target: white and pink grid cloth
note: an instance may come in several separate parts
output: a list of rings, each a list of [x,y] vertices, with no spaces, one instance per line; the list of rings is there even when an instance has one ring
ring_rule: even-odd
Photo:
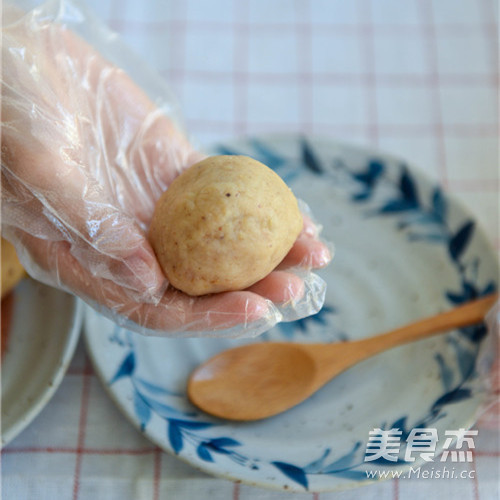
[[[498,1],[489,0],[88,0],[88,5],[146,61],[162,74],[180,101],[188,133],[199,147],[239,136],[280,132],[317,134],[390,152],[409,160],[465,202],[489,234],[493,245],[499,250],[498,71]],[[31,425],[2,451],[2,497],[6,500],[131,500],[141,499],[203,500],[266,500],[291,499],[290,494],[260,489],[210,477],[157,448],[136,431],[108,397],[93,370],[82,343],[56,395]],[[293,500],[408,499],[450,498],[468,500],[492,500],[499,497],[499,431],[479,426],[473,460],[464,470],[475,470],[474,479],[404,479],[382,482],[356,490],[337,493],[304,493],[293,495]]]

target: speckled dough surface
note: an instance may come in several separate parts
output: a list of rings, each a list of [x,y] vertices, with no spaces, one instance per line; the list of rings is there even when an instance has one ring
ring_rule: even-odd
[[[277,266],[289,251],[302,228],[303,220],[293,193],[277,174],[260,162],[244,156],[213,156],[193,165],[176,179],[158,201],[149,231],[149,238],[165,275],[173,286],[191,295],[199,295],[224,291],[243,289],[263,278]]]

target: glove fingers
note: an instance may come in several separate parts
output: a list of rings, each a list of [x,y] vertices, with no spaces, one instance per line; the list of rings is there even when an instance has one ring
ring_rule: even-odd
[[[281,270],[295,267],[299,267],[307,269],[317,269],[325,266],[331,261],[331,252],[320,240],[313,238],[305,234],[301,234],[294,244],[289,252],[277,268]]]
[[[101,311],[123,324],[124,320],[128,320],[154,331],[159,336],[162,332],[215,330],[229,328],[261,319],[269,313],[269,306],[267,300],[253,293],[247,292],[231,292],[198,298],[194,298],[170,288],[163,295],[159,303],[155,304],[135,302],[127,292],[113,282],[91,275],[72,255],[66,242],[49,242],[35,239],[28,235],[19,238],[24,246],[36,245],[35,261],[28,260],[28,272],[33,273],[42,281],[52,284],[50,278],[53,269],[57,269],[58,287],[74,292],[91,304],[99,304],[108,310]],[[25,262],[25,255],[22,249],[19,253],[21,260]]]
[[[72,282],[78,287],[74,289],[75,293],[85,294],[87,290],[98,288],[102,280],[108,286],[114,282],[120,291],[122,296],[127,296],[129,300],[158,303],[167,284],[167,282],[147,241],[137,245],[126,254],[122,253],[119,259],[96,253],[91,247],[82,242],[77,245],[72,245],[67,241],[53,241],[37,238],[21,230],[8,227],[5,234],[13,241],[18,242],[17,247],[24,266],[33,277],[53,286],[63,287],[72,292]]]
[[[229,292],[199,297],[191,297],[170,287],[165,293],[160,303],[156,306],[145,304],[136,309],[130,317],[136,322],[154,330],[159,330],[155,334],[160,336],[162,331],[173,333],[178,332],[204,332],[221,330],[244,325],[260,320],[271,314],[271,309],[267,300],[251,292]],[[240,335],[244,335],[245,329],[241,328]]]
[[[247,290],[266,298],[276,304],[284,304],[293,300],[299,300],[302,296],[304,292],[304,284],[301,278],[291,273],[283,271],[274,271],[267,276],[247,289]]]

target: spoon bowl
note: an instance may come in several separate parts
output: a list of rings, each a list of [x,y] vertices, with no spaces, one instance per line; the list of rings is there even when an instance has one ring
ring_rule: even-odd
[[[243,421],[257,420],[278,414],[302,402],[333,378],[359,362],[385,350],[457,328],[481,322],[497,298],[498,294],[492,294],[450,310],[374,337],[350,342],[305,344],[281,342],[271,342],[251,344],[224,351],[211,358],[193,371],[188,380],[187,393],[192,403],[211,415],[232,420]]]
[[[211,415],[236,420],[253,420],[268,417],[286,410],[289,406],[298,404],[311,392],[317,369],[314,359],[300,345],[291,343],[259,343],[242,346],[220,353],[199,367],[190,378],[188,386],[188,397],[200,407],[210,409]]]

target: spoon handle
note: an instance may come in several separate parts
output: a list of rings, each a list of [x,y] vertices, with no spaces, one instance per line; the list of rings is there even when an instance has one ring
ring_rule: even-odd
[[[348,342],[325,344],[302,344],[301,348],[313,356],[317,368],[314,386],[319,388],[332,378],[348,368],[372,356],[397,346],[425,338],[457,328],[474,324],[481,322],[498,297],[498,294],[493,294],[457,307],[451,310],[418,321],[383,334],[368,338]]]
[[[418,321],[377,336],[352,342],[360,347],[362,343],[364,351],[366,347],[366,353],[367,357],[382,351],[407,343],[432,336],[439,333],[443,333],[452,329],[479,323],[483,320],[486,314],[498,298],[498,294],[494,293],[473,301],[467,303],[450,310]]]

